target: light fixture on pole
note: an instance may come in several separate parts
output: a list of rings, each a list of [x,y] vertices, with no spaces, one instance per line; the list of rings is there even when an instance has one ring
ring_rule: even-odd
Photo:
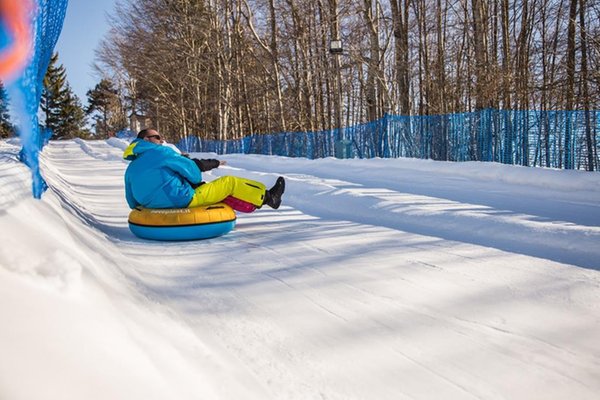
[[[334,40],[331,40],[330,43],[330,49],[329,49],[331,54],[342,54],[343,52],[343,50],[342,41],[338,39]]]
[[[329,47],[330,54],[334,56],[335,80],[335,87],[334,92],[335,97],[334,101],[335,113],[335,118],[337,133],[337,141],[338,145],[344,138],[342,126],[342,85],[340,65],[340,57],[343,53],[343,48],[342,41],[337,38],[330,40],[330,49]]]

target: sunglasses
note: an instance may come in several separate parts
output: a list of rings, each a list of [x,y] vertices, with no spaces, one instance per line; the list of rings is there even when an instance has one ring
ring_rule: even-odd
[[[149,135],[145,137],[148,138],[153,138],[159,140],[161,140],[161,136],[159,135]]]

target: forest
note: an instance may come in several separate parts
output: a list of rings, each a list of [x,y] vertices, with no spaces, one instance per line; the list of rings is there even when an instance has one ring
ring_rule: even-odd
[[[97,67],[113,82],[121,96],[123,109],[150,117],[161,130],[170,132],[178,138],[194,135],[210,139],[227,140],[258,133],[328,130],[376,120],[385,115],[441,115],[486,109],[511,110],[597,110],[600,98],[600,3],[595,0],[231,0],[139,0],[120,2],[110,20],[112,29],[97,51]]]

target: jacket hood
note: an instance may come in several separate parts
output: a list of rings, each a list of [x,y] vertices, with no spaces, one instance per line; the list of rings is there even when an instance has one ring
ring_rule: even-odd
[[[141,154],[149,150],[155,149],[159,145],[146,141],[142,139],[135,139],[125,150],[123,156],[125,160],[131,161],[137,158]]]

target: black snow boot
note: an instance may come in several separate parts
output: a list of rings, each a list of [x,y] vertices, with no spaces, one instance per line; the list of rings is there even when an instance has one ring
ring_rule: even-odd
[[[274,209],[278,209],[280,206],[283,194],[285,190],[285,181],[283,177],[278,177],[277,181],[273,187],[265,192],[265,196],[264,203]]]

